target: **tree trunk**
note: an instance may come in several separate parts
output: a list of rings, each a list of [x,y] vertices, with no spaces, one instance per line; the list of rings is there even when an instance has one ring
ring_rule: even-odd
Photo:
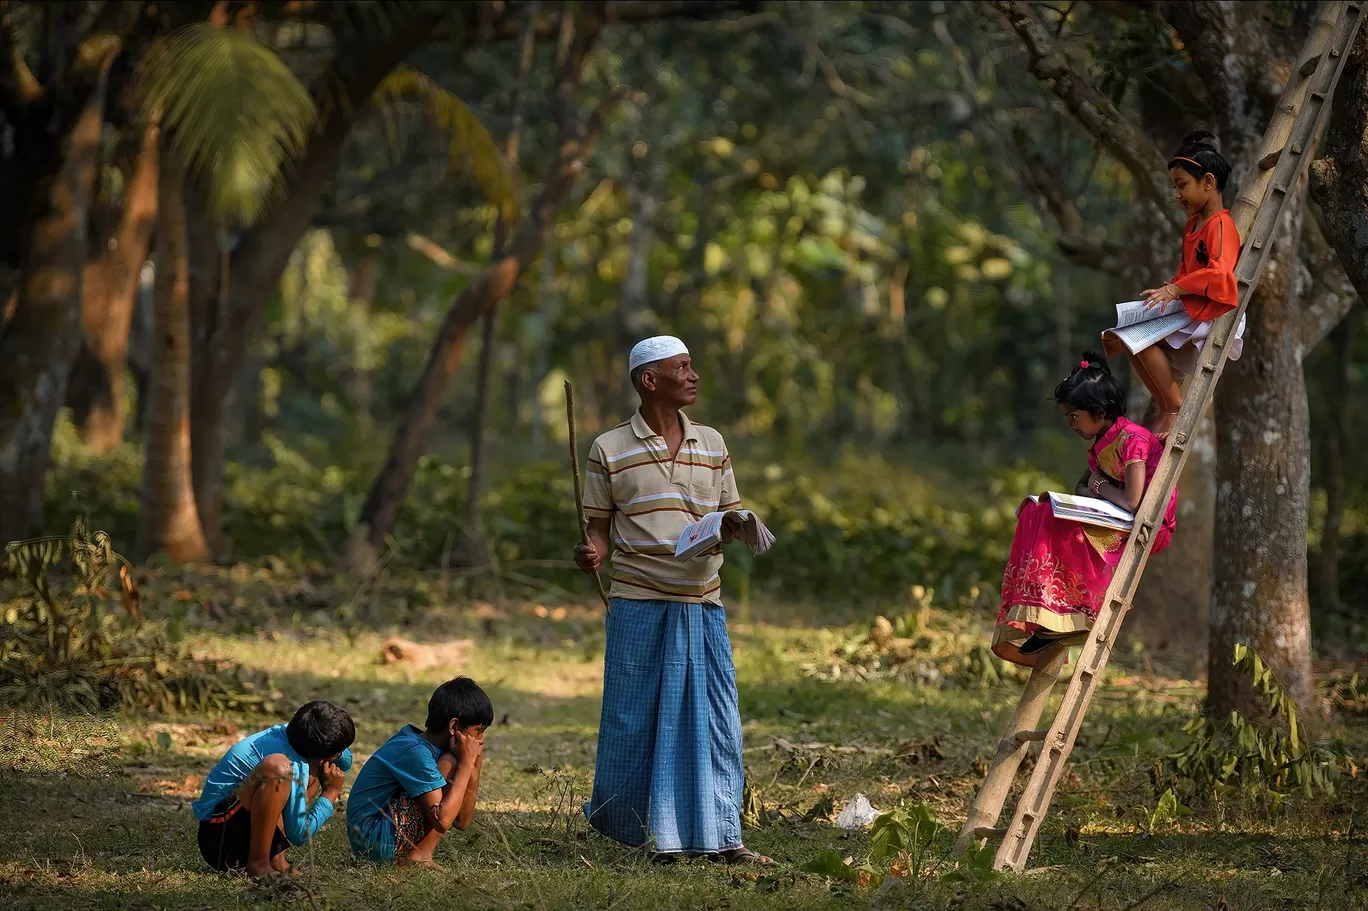
[[[1326,496],[1326,511],[1323,524],[1317,574],[1321,613],[1343,611],[1338,574],[1344,501],[1344,476],[1343,453],[1349,376],[1352,363],[1352,341],[1354,314],[1343,320],[1332,334],[1332,370],[1328,383],[1326,424],[1322,438],[1321,473]]]
[[[486,562],[487,552],[483,532],[480,508],[484,482],[485,458],[484,441],[489,409],[496,342],[498,301],[494,301],[483,316],[480,357],[477,367],[477,381],[470,441],[470,468],[461,543],[454,556],[458,565],[479,566]],[[519,57],[512,83],[510,104],[511,116],[504,151],[510,167],[517,168],[520,156],[521,131],[523,122],[523,91],[535,48],[535,4],[523,12]],[[507,237],[507,223],[502,213],[495,223],[492,259],[497,259],[503,255]]]
[[[480,354],[477,367],[477,378],[470,441],[470,470],[464,514],[462,543],[453,555],[453,563],[464,566],[483,566],[486,561],[485,543],[481,521],[480,500],[483,491],[485,464],[484,440],[490,402],[498,308],[496,303],[483,315]]]
[[[1364,154],[1368,146],[1368,28],[1360,27],[1356,42],[1345,65],[1332,100],[1332,109],[1320,149],[1321,157],[1311,165],[1311,193],[1322,209],[1324,232],[1361,300],[1368,305],[1368,154]]]
[[[86,443],[94,452],[104,452],[120,446],[124,436],[127,406],[124,384],[128,366],[129,338],[143,264],[146,260],[158,206],[158,130],[150,125],[139,132],[131,166],[127,168],[123,210],[105,249],[88,263],[84,269],[82,318],[83,344],[72,381],[74,388],[79,381],[79,394],[71,395],[75,420],[81,425]]]
[[[373,392],[372,373],[368,366],[354,363],[348,386],[348,391],[355,410],[358,429],[363,437],[369,438],[373,423]],[[348,295],[352,305],[360,312],[363,321],[368,321],[371,314],[375,285],[375,256],[365,252],[362,257],[350,271],[349,291]]]
[[[545,423],[541,395],[542,387],[549,369],[552,333],[551,329],[558,317],[558,302],[556,297],[555,278],[557,247],[556,240],[553,233],[548,240],[542,259],[537,315],[537,330],[534,342],[535,350],[532,372],[532,401],[531,446],[534,452],[540,452],[545,432]]]
[[[187,233],[181,168],[167,156],[162,165],[160,183],[161,210],[157,241],[158,256],[155,293],[155,365],[151,386],[142,503],[136,552],[142,559],[162,550],[177,564],[204,560],[209,552],[196,507],[191,473],[190,428],[190,329]]]
[[[70,368],[79,345],[82,272],[88,256],[88,212],[95,180],[103,122],[103,110],[111,55],[99,69],[95,84],[63,145],[61,167],[46,190],[45,211],[38,219],[28,248],[15,312],[0,330],[0,452],[0,543],[23,537],[42,528],[45,484],[53,426],[64,400]]]
[[[1216,391],[1219,459],[1217,474],[1216,536],[1219,546],[1214,572],[1209,663],[1208,711],[1216,718],[1238,709],[1249,717],[1263,717],[1265,709],[1247,674],[1235,671],[1232,648],[1238,643],[1252,647],[1268,664],[1304,714],[1312,708],[1306,542],[1309,493],[1309,413],[1301,361],[1300,295],[1295,266],[1303,214],[1304,188],[1289,201],[1274,250],[1248,310],[1244,357],[1227,365]]]
[[[628,241],[628,259],[620,293],[618,317],[618,349],[623,360],[621,387],[621,414],[624,419],[634,413],[638,406],[638,396],[625,369],[626,355],[634,344],[647,336],[658,320],[650,305],[648,281],[650,249],[654,238],[654,221],[657,202],[643,161],[642,170],[634,171],[627,181],[627,203],[631,226]]]

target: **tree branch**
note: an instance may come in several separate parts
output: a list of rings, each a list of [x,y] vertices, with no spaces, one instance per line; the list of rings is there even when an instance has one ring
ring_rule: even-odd
[[[1303,358],[1320,345],[1350,312],[1359,296],[1316,219],[1310,219],[1305,223],[1302,236],[1303,255],[1300,265],[1308,271],[1309,286],[1302,300],[1301,344]]]
[[[670,19],[703,20],[718,18],[729,12],[753,11],[760,5],[754,0],[618,0],[603,4],[602,18],[605,25],[620,23],[630,25]],[[501,40],[515,39],[519,37],[523,3],[510,2],[504,3],[495,17],[484,23],[493,38]],[[560,29],[560,16],[537,18],[536,35],[537,39],[555,37]],[[467,3],[467,27],[480,27],[480,8],[488,4]]]
[[[1221,139],[1227,144],[1226,155],[1234,161],[1245,150],[1232,147],[1237,143],[1246,143],[1259,132],[1252,123],[1243,56],[1234,52],[1231,43],[1237,30],[1234,4],[1209,0],[1181,0],[1163,4],[1161,14],[1178,34],[1197,74],[1205,87],[1212,116]]]
[[[1361,299],[1368,303],[1368,161],[1363,153],[1368,143],[1368,29],[1360,28],[1356,42],[1344,67],[1333,98],[1329,121],[1321,145],[1321,157],[1310,166],[1310,193],[1320,207],[1325,238],[1334,249],[1340,263]]]
[[[1121,246],[1097,237],[1097,232],[1087,225],[1059,175],[1058,168],[1052,171],[1040,157],[1027,148],[1022,136],[1016,130],[1012,137],[1014,147],[1006,156],[1014,168],[1024,188],[1036,198],[1038,207],[1052,216],[1058,224],[1060,233],[1056,240],[1060,252],[1072,262],[1115,274],[1121,270]]]
[[[1087,80],[1074,70],[1063,50],[1046,29],[1023,4],[1009,0],[994,0],[994,5],[1021,39],[1030,58],[1029,67],[1032,73],[1055,93],[1083,128],[1097,139],[1106,150],[1129,170],[1141,191],[1156,202],[1166,203],[1171,195],[1166,180],[1165,160],[1148,136]],[[1176,213],[1171,216],[1175,226],[1181,222]],[[1173,207],[1165,205],[1162,210],[1171,212]]]
[[[0,3],[0,65],[3,69],[3,74],[0,78],[0,110],[12,120],[17,120],[19,110],[38,101],[44,94],[43,88],[26,64],[14,27],[11,2]]]

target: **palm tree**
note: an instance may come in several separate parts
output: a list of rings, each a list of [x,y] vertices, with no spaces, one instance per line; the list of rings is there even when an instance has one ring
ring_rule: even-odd
[[[195,502],[191,471],[190,430],[190,329],[188,243],[184,194],[187,176],[203,187],[209,213],[220,219],[251,223],[279,185],[281,166],[302,148],[317,117],[313,98],[279,57],[246,33],[197,23],[169,35],[147,56],[139,80],[143,116],[151,129],[160,129],[160,215],[156,234],[158,267],[154,295],[154,375],[151,383],[143,494],[136,553],[142,558],[161,550],[178,563],[205,559],[209,554]]]
[[[247,33],[201,22],[168,35],[148,55],[137,80],[143,118],[161,130],[161,215],[157,232],[158,270],[155,292],[154,369],[148,425],[142,511],[136,552],[142,557],[163,550],[178,563],[209,557],[209,548],[197,508],[192,475],[190,385],[191,320],[185,191],[188,184],[201,194],[206,213],[222,227],[247,228],[266,211],[281,190],[283,168],[302,153],[318,118],[313,97],[279,56]],[[453,168],[467,167],[489,195],[510,211],[514,183],[496,142],[465,104],[417,72],[400,66],[380,84],[375,99],[386,104],[408,97],[420,102],[438,130],[449,137]]]

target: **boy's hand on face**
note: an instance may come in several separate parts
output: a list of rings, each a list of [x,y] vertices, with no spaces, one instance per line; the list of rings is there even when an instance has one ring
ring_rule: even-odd
[[[456,730],[453,735],[453,748],[461,764],[473,767],[479,764],[482,756],[483,744],[483,733],[468,728]]]
[[[334,799],[340,795],[345,778],[345,774],[335,762],[329,761],[323,761],[320,765],[320,778],[322,782],[324,796],[329,796],[329,799]]]

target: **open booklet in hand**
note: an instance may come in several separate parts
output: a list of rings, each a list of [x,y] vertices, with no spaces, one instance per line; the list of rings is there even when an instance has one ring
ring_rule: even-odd
[[[709,513],[686,527],[681,534],[676,546],[675,555],[677,559],[688,559],[711,550],[721,545],[723,534],[723,519],[729,515],[738,516],[742,521],[742,526],[735,537],[747,544],[754,553],[761,554],[768,550],[774,542],[774,536],[759,518],[750,510],[732,510],[730,511]]]
[[[1053,492],[1048,492],[1050,505],[1055,518],[1124,531],[1129,531],[1133,528],[1134,520],[1133,514],[1110,502],[1099,498],[1086,497]],[[1030,500],[1038,503],[1040,498],[1031,495]]]
[[[1117,304],[1117,326],[1103,331],[1104,342],[1113,338],[1133,354],[1159,342],[1187,324],[1189,318],[1181,300],[1173,300],[1162,306],[1147,308],[1143,301],[1133,301]]]

